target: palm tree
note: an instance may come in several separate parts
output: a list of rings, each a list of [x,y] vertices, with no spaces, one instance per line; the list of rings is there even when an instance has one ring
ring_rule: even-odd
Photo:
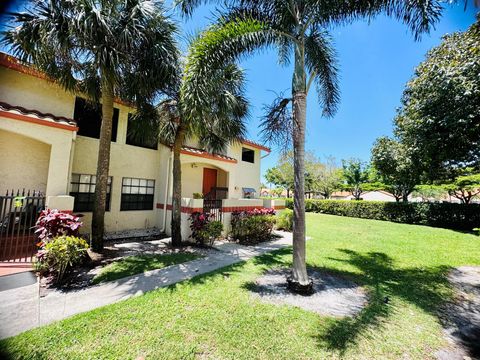
[[[294,219],[293,242],[293,267],[291,277],[288,282],[293,291],[312,292],[312,284],[307,275],[305,259],[305,216],[304,197],[305,183],[304,174],[306,107],[307,97],[311,84],[315,83],[324,114],[329,117],[334,114],[339,97],[336,73],[335,54],[332,47],[330,37],[326,29],[338,23],[347,23],[360,18],[371,18],[380,13],[385,13],[402,21],[413,31],[416,39],[424,32],[429,31],[430,27],[439,17],[442,9],[440,0],[365,0],[361,1],[339,0],[226,0],[226,9],[215,24],[205,31],[201,39],[192,50],[193,55],[187,65],[186,77],[203,72],[204,76],[208,76],[209,71],[266,47],[276,47],[282,64],[287,64],[293,55],[294,67],[292,78],[292,98],[280,100],[267,121],[267,133],[285,133],[285,129],[293,129],[294,167]],[[184,14],[191,15],[195,7],[209,0],[176,0]],[[292,117],[293,125],[286,123],[289,102],[293,105]],[[201,98],[202,90],[200,85],[191,95]]]
[[[160,90],[165,90],[175,83],[178,55],[177,47],[173,37],[176,31],[174,24],[164,14],[164,9],[158,1],[140,0],[77,0],[73,1],[61,0],[36,0],[26,12],[13,14],[14,27],[4,33],[4,41],[11,46],[13,53],[23,61],[32,63],[68,91],[85,94],[91,101],[102,105],[102,121],[100,133],[96,179],[95,198],[92,221],[92,247],[94,251],[103,251],[104,222],[110,155],[110,145],[114,100],[116,96],[134,104],[140,109],[155,99]]]
[[[248,104],[243,95],[244,89],[244,74],[235,64],[228,64],[223,67],[211,72],[209,77],[201,80],[194,77],[183,79],[173,96],[163,99],[155,109],[158,131],[155,135],[151,130],[153,126],[147,123],[141,115],[132,124],[132,135],[139,139],[150,139],[152,135],[157,136],[162,143],[172,146],[173,158],[173,179],[172,214],[171,229],[173,246],[181,246],[182,242],[181,233],[181,199],[182,187],[180,154],[186,140],[190,138],[195,138],[203,149],[213,153],[220,153],[225,150],[227,145],[243,138],[246,130],[243,121],[248,114]],[[189,91],[196,81],[203,81],[203,97],[199,100],[192,97]],[[153,117],[148,115],[147,120]]]

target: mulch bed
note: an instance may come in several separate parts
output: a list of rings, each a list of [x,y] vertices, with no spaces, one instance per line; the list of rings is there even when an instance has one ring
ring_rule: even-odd
[[[336,316],[336,317],[353,316],[359,313],[367,303],[367,296],[364,290],[359,286],[351,281],[333,274],[315,270],[309,270],[308,274],[313,281],[314,293],[308,296],[292,293],[287,287],[286,278],[290,271],[289,269],[275,269],[268,271],[256,280],[250,287],[254,295],[259,297],[266,302],[281,305],[290,305],[294,306],[323,315]]]
[[[462,266],[451,271],[449,275],[449,280],[455,290],[456,294],[454,301],[446,303],[440,310],[440,318],[451,346],[442,350],[436,354],[438,359],[480,359],[480,267],[466,266]]]

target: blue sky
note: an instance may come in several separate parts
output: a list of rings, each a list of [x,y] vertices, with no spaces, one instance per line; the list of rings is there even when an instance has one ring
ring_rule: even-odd
[[[337,52],[340,72],[340,81],[341,101],[335,116],[329,119],[322,118],[321,110],[316,101],[316,93],[312,91],[308,99],[306,148],[313,151],[320,157],[331,155],[338,160],[353,157],[369,160],[371,146],[377,137],[392,134],[392,120],[399,105],[402,92],[405,84],[412,76],[414,69],[424,58],[429,49],[439,44],[444,34],[464,30],[475,21],[475,10],[469,0],[469,6],[465,12],[463,4],[447,6],[442,18],[434,31],[423,36],[421,41],[415,42],[412,35],[403,24],[381,15],[369,23],[359,21],[347,26],[338,27],[331,30]],[[247,74],[247,96],[251,105],[251,116],[248,122],[249,139],[258,140],[259,122],[262,115],[262,106],[271,102],[275,96],[272,91],[289,93],[290,89],[292,67],[282,67],[277,64],[277,57],[275,51],[268,51],[256,55],[241,63]],[[198,9],[190,19],[184,19],[172,12],[179,23],[181,34],[181,41],[184,47],[188,36],[202,29],[211,22],[213,6],[205,6]],[[272,154],[262,160],[262,175],[267,168],[274,166],[279,153],[274,150]]]
[[[463,4],[447,6],[443,16],[433,32],[423,36],[421,41],[415,42],[413,37],[404,25],[385,16],[378,17],[369,23],[362,21],[346,26],[334,28],[331,32],[338,55],[340,78],[341,101],[336,114],[333,118],[326,119],[321,116],[321,110],[316,101],[316,93],[310,92],[308,100],[306,149],[314,151],[319,157],[334,156],[340,164],[341,159],[356,157],[369,161],[371,146],[377,137],[392,134],[392,120],[399,105],[405,83],[412,77],[414,69],[424,58],[429,49],[439,44],[444,34],[466,30],[475,20],[476,10],[470,5],[465,12]],[[289,93],[290,89],[292,68],[278,66],[275,50],[256,55],[241,63],[247,74],[247,93],[251,106],[251,117],[248,124],[249,137],[254,140],[258,140],[259,125],[263,104],[270,103],[275,96],[272,91]],[[182,19],[182,31],[188,35],[208,25],[212,7],[203,7],[196,11],[191,19]],[[276,150],[272,154],[262,160],[262,172],[275,165],[278,155]]]

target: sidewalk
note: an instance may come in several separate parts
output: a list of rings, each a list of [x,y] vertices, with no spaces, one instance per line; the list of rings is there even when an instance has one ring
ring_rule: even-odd
[[[160,288],[236,263],[247,260],[253,257],[291,245],[292,237],[290,233],[278,232],[283,237],[276,240],[258,245],[249,247],[231,243],[225,243],[218,246],[218,251],[204,258],[140,274],[79,290],[66,292],[58,291],[51,292],[47,296],[40,298],[38,284],[30,285],[0,292],[0,339],[13,336],[27,330],[54,322],[76,314],[84,312]]]

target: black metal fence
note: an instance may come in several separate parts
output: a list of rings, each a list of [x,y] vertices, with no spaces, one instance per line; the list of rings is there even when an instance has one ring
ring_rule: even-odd
[[[222,221],[222,200],[220,199],[204,199],[203,202],[203,209],[204,213],[209,213],[213,215],[212,220],[217,221]]]
[[[45,206],[45,196],[41,192],[21,190],[6,192],[5,196],[0,196],[0,261],[19,262],[30,262],[37,249],[36,245],[37,241],[37,236],[34,232],[34,226],[39,215]]]

